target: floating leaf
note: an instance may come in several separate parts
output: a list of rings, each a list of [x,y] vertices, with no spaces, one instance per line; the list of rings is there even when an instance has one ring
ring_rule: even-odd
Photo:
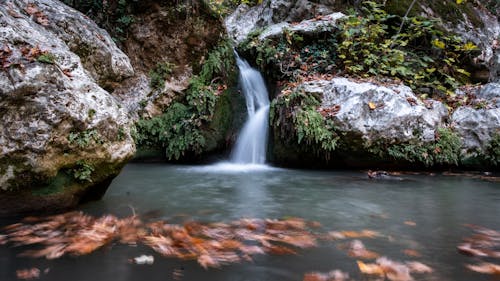
[[[367,264],[361,261],[357,261],[357,264],[359,269],[363,274],[374,275],[384,276],[385,274],[384,269],[383,271],[382,267],[377,264],[372,264],[374,263]]]
[[[372,102],[369,102],[368,105],[371,111],[372,110],[373,110],[377,108],[376,104]]]
[[[482,264],[475,265],[471,265],[469,264],[465,266],[470,270],[480,273],[487,274],[491,274],[500,275],[500,265],[489,263],[480,263]]]
[[[28,269],[16,270],[16,277],[19,279],[23,280],[27,280],[38,279],[40,276],[40,270],[37,268],[32,268]]]

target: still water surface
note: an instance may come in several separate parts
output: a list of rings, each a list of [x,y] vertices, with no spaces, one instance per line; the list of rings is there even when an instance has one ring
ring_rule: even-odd
[[[122,217],[131,215],[131,206],[140,214],[145,214],[176,223],[192,220],[208,222],[229,221],[245,217],[268,218],[298,217],[322,223],[319,231],[371,229],[382,233],[383,237],[372,239],[362,239],[367,248],[397,261],[418,260],[436,269],[433,274],[415,276],[416,280],[466,281],[475,280],[499,280],[466,270],[463,264],[479,262],[473,258],[459,254],[455,247],[472,232],[463,224],[474,224],[500,230],[500,184],[464,177],[402,175],[400,180],[370,180],[362,172],[312,171],[277,169],[257,169],[247,172],[229,171],[223,167],[217,168],[148,164],[129,164],[113,182],[103,200],[79,207],[83,211],[98,216],[109,213]],[[352,279],[366,281],[357,268],[356,259],[350,257],[338,246],[343,242],[321,241],[317,248],[299,249],[297,255],[287,256],[256,255],[253,262],[224,266],[219,269],[203,269],[194,262],[163,258],[145,246],[132,247],[116,244],[83,257],[66,257],[56,260],[34,259],[16,257],[20,250],[16,248],[0,247],[0,281],[16,280],[15,270],[34,267],[49,270],[48,274],[43,274],[39,280],[71,281],[140,281],[173,280],[173,271],[182,272],[181,280],[226,281],[302,280],[305,272],[339,269],[349,272]],[[143,254],[155,255],[154,265],[132,265],[126,260]],[[401,252],[409,247],[423,254],[421,258],[409,258]],[[0,219],[0,225],[13,222]],[[415,226],[404,224],[409,221],[414,222]]]

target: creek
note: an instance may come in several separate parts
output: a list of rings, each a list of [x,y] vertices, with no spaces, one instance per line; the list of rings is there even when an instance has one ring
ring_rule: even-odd
[[[244,217],[267,218],[297,217],[321,223],[321,227],[312,230],[318,233],[333,231],[357,231],[368,229],[378,232],[380,236],[372,239],[360,238],[367,248],[391,259],[400,261],[415,260],[423,262],[435,269],[432,274],[414,276],[415,280],[467,281],[472,280],[494,280],[489,276],[470,271],[463,265],[478,263],[477,259],[459,254],[455,247],[472,232],[464,224],[473,224],[495,229],[500,228],[500,191],[498,183],[460,176],[400,175],[396,178],[384,180],[369,180],[365,172],[296,170],[269,168],[244,172],[199,166],[182,166],[159,164],[129,164],[113,182],[102,200],[85,204],[78,209],[98,217],[109,213],[120,217],[131,216],[132,208],[141,216],[180,224],[187,221],[227,222]],[[317,247],[296,250],[296,255],[255,255],[253,262],[243,262],[205,270],[194,261],[188,261],[163,257],[141,244],[135,247],[114,243],[86,256],[75,257],[67,256],[53,260],[16,257],[20,252],[31,247],[18,247],[0,246],[0,281],[16,280],[15,270],[36,267],[42,270],[49,268],[49,273],[41,275],[40,280],[63,281],[98,281],[121,280],[137,281],[174,280],[173,273],[178,272],[177,280],[231,281],[244,280],[301,280],[306,272],[338,269],[348,272],[353,280],[366,280],[357,269],[356,258],[349,257],[341,246],[352,239],[330,241],[320,240]],[[131,265],[128,260],[144,254],[155,256],[154,265]],[[408,257],[402,252],[406,249],[416,250],[422,257]],[[0,226],[18,221],[1,219]]]

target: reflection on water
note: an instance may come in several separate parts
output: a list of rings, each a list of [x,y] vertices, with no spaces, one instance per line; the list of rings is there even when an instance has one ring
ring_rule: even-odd
[[[226,170],[201,167],[132,164],[127,166],[119,177],[115,179],[107,194],[101,201],[93,202],[81,207],[84,211],[98,216],[108,213],[123,217],[135,212],[176,223],[192,220],[211,221],[230,221],[245,217],[270,218],[297,217],[319,222],[324,226],[318,231],[374,229],[384,235],[379,239],[362,239],[366,247],[392,259],[401,261],[415,259],[424,262],[434,268],[436,272],[431,276],[416,276],[416,280],[492,280],[487,276],[469,271],[463,266],[476,260],[457,253],[456,246],[471,232],[463,224],[475,224],[494,229],[500,229],[500,189],[498,184],[463,177],[423,176],[403,176],[401,181],[384,180],[380,181],[369,180],[364,173],[350,172],[303,171],[280,169],[265,169],[242,172],[230,172]],[[35,267],[49,270],[48,274],[41,276],[40,280],[173,280],[173,272],[182,272],[182,280],[302,280],[304,273],[311,271],[326,271],[337,269],[349,272],[353,279],[362,280],[355,259],[346,255],[337,242],[321,242],[318,248],[299,250],[295,256],[256,256],[254,262],[226,266],[219,269],[203,269],[194,262],[163,258],[146,247],[140,246],[133,248],[116,244],[84,257],[66,257],[56,260],[17,258],[16,254],[25,249],[0,247],[0,280],[15,280],[16,269]],[[149,267],[129,264],[126,260],[144,254],[155,255],[155,263]],[[423,257],[412,258],[403,254],[405,249],[417,250]],[[0,224],[13,223],[4,219]]]

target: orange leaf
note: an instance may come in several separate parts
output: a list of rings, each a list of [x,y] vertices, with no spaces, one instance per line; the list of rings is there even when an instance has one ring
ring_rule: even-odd
[[[473,271],[480,273],[487,274],[491,274],[500,275],[500,265],[489,263],[480,263],[482,264],[474,265],[466,265],[467,268]]]
[[[372,102],[369,102],[368,105],[371,111],[372,110],[373,110],[377,108],[376,104]]]
[[[361,261],[357,261],[358,266],[361,273],[371,275],[375,275],[384,276],[385,274],[381,266],[380,266],[376,264],[367,264]]]

